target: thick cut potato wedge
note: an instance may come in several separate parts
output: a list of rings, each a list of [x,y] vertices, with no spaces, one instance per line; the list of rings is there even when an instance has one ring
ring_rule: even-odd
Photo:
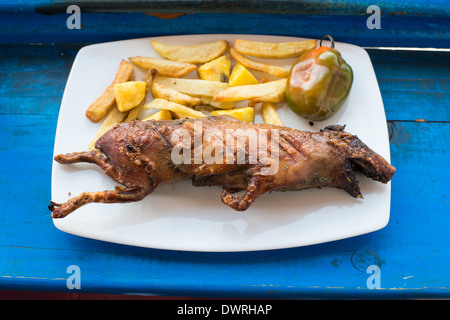
[[[155,50],[163,57],[170,60],[191,63],[205,63],[215,59],[224,53],[228,49],[229,45],[227,41],[223,40],[203,44],[193,45],[174,45],[164,44],[158,41],[152,40],[152,44]]]
[[[249,70],[239,63],[236,63],[232,70],[229,80],[229,85],[232,86],[246,85],[253,84],[258,84],[259,82],[258,81]]]
[[[261,106],[261,114],[263,118],[265,123],[273,125],[284,126],[284,125],[277,111],[276,107],[273,103],[267,102],[263,102]]]
[[[153,79],[154,79],[158,72],[157,73],[156,69],[148,69],[143,78],[143,81],[145,81],[147,85],[147,91],[149,91],[152,87],[153,83]]]
[[[198,105],[202,103],[202,100],[182,93],[176,90],[163,85],[158,82],[153,83],[151,91],[155,99],[156,98],[160,98],[190,107]]]
[[[236,61],[244,66],[249,69],[256,70],[267,73],[274,76],[284,78],[289,76],[290,69],[260,62],[254,60],[244,56],[239,53],[232,47],[230,47],[230,53]]]
[[[212,81],[217,81],[221,82],[228,83],[230,75],[231,61],[229,55],[225,55],[215,59],[209,62],[202,65],[197,71],[198,75],[199,75],[200,79]]]
[[[142,81],[130,81],[114,85],[115,97],[118,109],[122,112],[128,111],[138,106],[142,101],[145,97],[146,93],[146,82]]]
[[[89,145],[89,149],[91,150],[95,149],[95,144],[98,139],[115,125],[120,122],[126,117],[127,113],[128,112],[121,112],[115,105],[110,111],[103,122],[102,125],[95,135],[93,139]]]
[[[166,77],[157,75],[152,82],[157,83],[173,89],[188,95],[203,96],[212,97],[224,89],[228,88],[228,83],[224,83],[215,81],[210,81],[198,79],[174,78]]]
[[[170,111],[166,110],[160,110],[152,115],[142,120],[142,121],[155,120],[171,120],[173,119],[172,114]]]
[[[253,122],[255,117],[255,115],[254,108],[250,107],[246,107],[242,108],[227,110],[217,110],[210,113],[214,116],[223,115],[229,115],[239,120],[247,122]]]
[[[128,112],[128,114],[124,122],[130,122],[133,120],[137,119],[142,109],[146,102],[146,101],[145,97],[140,104],[136,107],[132,109]]]
[[[234,44],[235,49],[242,54],[260,58],[289,58],[298,57],[306,51],[314,49],[316,46],[316,40],[310,40],[290,42],[273,43],[253,41],[237,39]]]
[[[187,74],[192,71],[197,70],[198,66],[194,64],[182,62],[156,58],[138,56],[134,57],[130,57],[129,60],[136,65],[145,69],[149,70],[154,69],[161,75],[177,78]]]
[[[282,79],[260,84],[238,86],[230,87],[216,94],[213,99],[214,102],[228,102],[232,101],[253,100],[257,102],[280,102],[285,99],[284,94],[286,88],[287,78]]]
[[[156,98],[149,103],[143,106],[144,109],[157,109],[166,110],[182,114],[189,117],[194,118],[199,118],[206,117],[206,115],[201,112],[192,109],[183,105],[165,100],[164,99]]]
[[[215,108],[222,109],[231,109],[235,106],[235,102],[213,102],[213,97],[201,96],[199,96],[197,97],[201,99],[203,105],[207,105]]]
[[[86,111],[86,115],[91,121],[97,122],[106,115],[106,114],[115,102],[114,85],[122,83],[128,81],[133,74],[134,68],[132,64],[122,59],[114,80],[110,86],[103,92],[103,94],[94,101]]]
[[[184,114],[176,112],[171,112],[174,119],[187,119],[191,118],[191,119],[195,117],[188,116]]]

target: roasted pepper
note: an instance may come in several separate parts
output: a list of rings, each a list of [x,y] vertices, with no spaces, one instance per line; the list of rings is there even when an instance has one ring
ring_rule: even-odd
[[[310,120],[319,121],[327,119],[337,112],[347,98],[351,88],[353,80],[353,72],[351,67],[345,62],[340,53],[334,47],[334,41],[330,36],[325,36],[322,40],[327,37],[331,39],[331,47],[323,46],[321,40],[320,47],[305,53],[297,59],[291,68],[286,89],[286,99],[289,106],[296,113]]]

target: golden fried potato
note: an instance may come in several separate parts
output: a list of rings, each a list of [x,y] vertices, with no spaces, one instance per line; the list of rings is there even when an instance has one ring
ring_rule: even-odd
[[[277,77],[289,77],[290,68],[286,68],[269,64],[264,63],[256,61],[240,54],[232,47],[230,47],[230,53],[235,60],[247,68],[267,73]]]
[[[310,40],[290,42],[273,43],[253,41],[238,39],[236,39],[234,45],[235,49],[242,54],[260,58],[290,58],[297,57],[307,51],[314,49],[316,46],[316,40]]]
[[[206,117],[206,115],[201,112],[192,109],[183,105],[173,102],[158,98],[156,98],[149,103],[143,106],[144,109],[157,109],[166,110],[178,113],[194,118],[199,118]]]
[[[235,102],[215,102],[213,101],[213,97],[203,96],[199,96],[197,97],[201,99],[203,105],[207,105],[215,108],[222,109],[231,109],[235,106]]]
[[[142,81],[131,81],[113,85],[114,89],[115,97],[118,109],[122,112],[128,111],[138,106],[142,101],[145,97],[146,93],[146,82]]]
[[[194,64],[182,62],[156,58],[138,56],[134,57],[130,57],[129,60],[136,65],[145,69],[149,70],[154,69],[161,75],[177,78],[187,74],[192,71],[197,70],[198,66]]]
[[[200,79],[212,81],[217,81],[227,83],[229,79],[231,66],[231,61],[229,55],[225,55],[215,59],[209,62],[202,65],[197,71],[198,75],[199,75]]]
[[[145,97],[140,104],[136,107],[132,109],[128,112],[128,114],[124,122],[130,122],[133,120],[137,119],[142,109],[146,102],[146,101]]]
[[[254,108],[250,107],[243,107],[245,108],[240,108],[228,110],[217,110],[212,112],[213,117],[214,116],[223,115],[229,115],[239,120],[247,122],[253,122],[255,117],[255,115]]]
[[[171,120],[173,119],[172,114],[170,111],[166,110],[160,110],[152,115],[142,120],[142,121],[155,120]]]
[[[132,64],[122,59],[114,80],[110,86],[105,90],[101,96],[97,98],[95,102],[90,105],[86,112],[86,116],[92,121],[96,122],[106,115],[106,114],[115,102],[114,85],[122,83],[128,81],[133,74],[134,68]]]
[[[168,87],[159,83],[155,82],[152,86],[151,91],[155,99],[156,98],[160,98],[190,107],[198,105],[203,102],[202,100],[182,93],[174,89]]]
[[[174,78],[166,77],[157,75],[152,82],[157,83],[173,89],[188,95],[203,96],[212,97],[219,92],[227,88],[229,83],[225,83],[214,81],[210,81],[198,79]]]
[[[220,56],[228,49],[229,45],[227,41],[223,40],[203,44],[193,45],[174,45],[164,44],[155,40],[152,40],[152,44],[154,49],[163,57],[170,60],[191,63],[205,63],[210,61]]]
[[[103,122],[100,128],[95,135],[93,139],[89,145],[89,150],[95,149],[95,144],[98,139],[115,125],[120,122],[126,117],[127,113],[128,112],[121,112],[115,105],[110,111]]]
[[[157,73],[158,73],[156,69],[148,69],[143,78],[143,81],[145,81],[147,85],[146,87],[148,92],[152,87],[153,83],[153,79],[156,77]]]
[[[174,119],[185,119],[194,118],[189,116],[188,116],[184,114],[176,112],[171,112],[172,115]]]
[[[231,86],[235,86],[252,84],[256,84],[260,83],[258,81],[249,70],[239,63],[236,63],[232,70],[231,74],[229,78],[229,85]]]
[[[286,86],[287,80],[286,78],[268,82],[260,84],[238,86],[230,87],[216,94],[213,99],[214,102],[225,102],[246,100],[250,100],[252,99],[258,102],[280,102],[284,100],[284,94]]]
[[[277,111],[276,107],[273,103],[267,102],[263,102],[261,106],[261,114],[263,118],[265,123],[273,125],[284,126],[284,125]]]

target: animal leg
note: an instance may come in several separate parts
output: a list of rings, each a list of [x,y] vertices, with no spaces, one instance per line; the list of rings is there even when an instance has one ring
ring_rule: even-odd
[[[94,202],[107,203],[123,203],[142,200],[148,193],[142,188],[136,187],[130,188],[116,187],[116,191],[84,192],[77,196],[70,199],[66,202],[62,204],[59,204],[52,201],[48,207],[52,212],[51,218],[63,218],[80,207],[88,203]]]
[[[54,160],[61,164],[71,164],[81,162],[85,162],[97,164],[97,165],[104,170],[112,166],[108,162],[107,158],[100,152],[96,150],[89,150],[91,151],[78,152],[63,154],[55,156]]]
[[[94,202],[109,203],[122,203],[142,200],[150,191],[146,191],[144,188],[132,186],[127,188],[117,186],[114,191],[83,192],[79,195],[68,200],[67,202],[60,204],[50,201],[49,209],[52,213],[51,218],[63,218],[78,208],[88,203]],[[90,150],[92,151],[78,152],[57,155],[54,160],[62,164],[71,164],[81,162],[86,162],[96,164],[107,174],[120,183],[117,170],[111,165],[106,157],[100,152],[96,150]]]
[[[78,152],[62,154],[55,156],[54,160],[61,164],[70,164],[82,162],[92,163],[98,165],[102,169],[103,169],[105,173],[111,177],[116,181],[120,183],[119,179],[119,175],[116,169],[110,164],[108,160],[100,151],[96,150],[89,150],[91,151]]]
[[[238,211],[244,211],[249,208],[252,203],[262,194],[268,191],[267,184],[265,184],[260,176],[254,176],[249,182],[246,189],[242,199],[235,195],[232,194],[243,189],[232,189],[224,187],[221,196],[222,202],[232,208]]]

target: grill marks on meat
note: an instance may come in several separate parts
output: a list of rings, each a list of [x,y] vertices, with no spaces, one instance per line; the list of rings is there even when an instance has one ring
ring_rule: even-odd
[[[223,186],[223,191],[221,196],[223,203],[238,211],[246,210],[259,196],[269,191],[300,190],[315,187],[332,187],[342,189],[354,197],[362,198],[355,175],[355,170],[360,171],[368,177],[386,184],[395,173],[395,168],[356,137],[344,131],[344,126],[329,126],[319,132],[307,132],[288,128],[252,123],[245,123],[227,116],[220,116],[193,120],[137,121],[117,125],[105,134],[97,141],[95,150],[58,155],[54,159],[61,164],[70,164],[80,162],[88,162],[98,165],[105,173],[124,186],[111,191],[84,192],[62,204],[52,202],[49,206],[53,218],[63,218],[83,205],[92,202],[121,203],[141,200],[161,185],[182,179],[191,179],[194,186]],[[262,164],[249,146],[249,139],[239,140],[239,129],[251,129],[266,134],[268,154],[273,143],[278,143],[278,169],[275,174],[268,175],[260,174],[267,164]],[[174,133],[177,129],[185,129],[191,135],[191,163],[175,164],[172,160],[172,151],[179,141]],[[227,154],[233,158],[234,163],[210,163],[194,161],[199,150],[203,152],[217,144],[224,144],[225,137],[234,140],[234,146],[222,145],[224,160]],[[214,129],[212,138],[201,144],[202,151],[196,148],[194,131],[200,126],[203,134],[210,129]],[[245,152],[245,162],[237,163],[238,151]],[[272,136],[270,129],[277,129],[278,137]],[[235,194],[239,191],[245,191],[241,199]],[[255,163],[250,163],[249,156],[259,160]]]

